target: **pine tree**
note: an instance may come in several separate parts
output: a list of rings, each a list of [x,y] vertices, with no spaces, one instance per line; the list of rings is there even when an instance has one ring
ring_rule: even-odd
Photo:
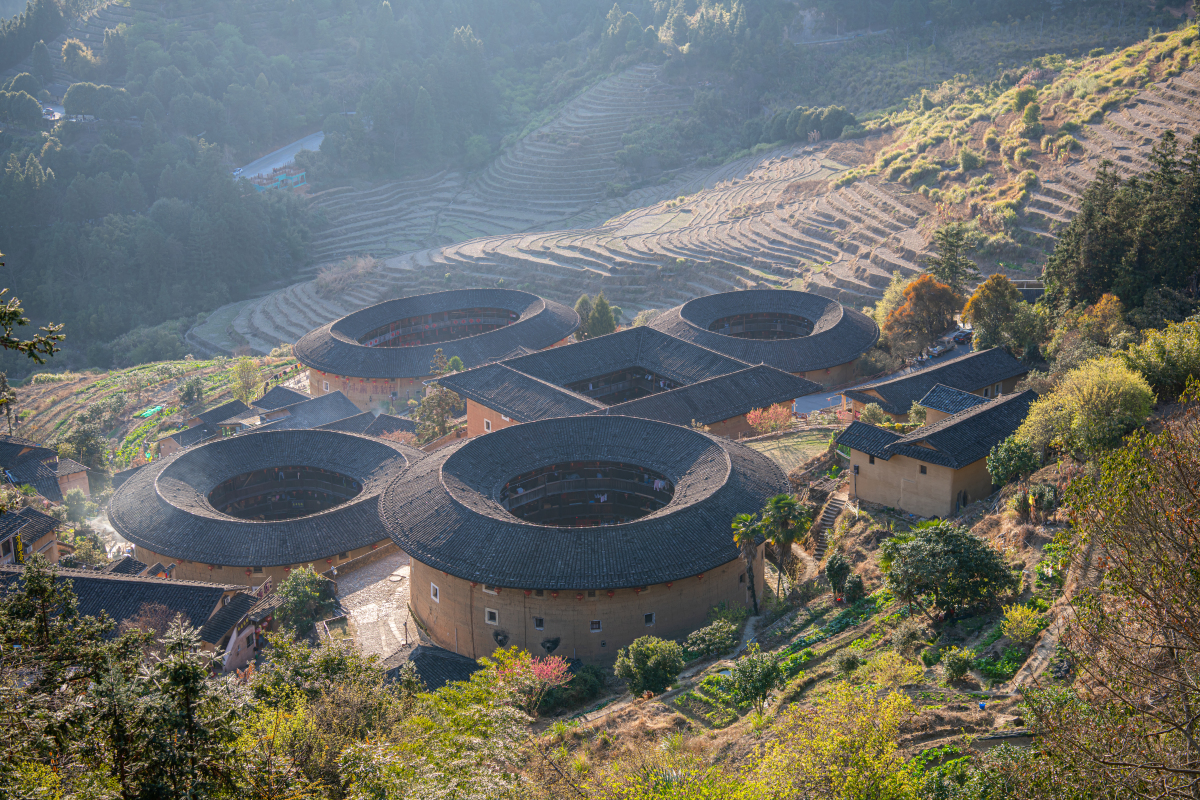
[[[425,87],[421,86],[418,91],[414,107],[412,128],[417,151],[423,157],[427,159],[436,158],[440,152],[441,127],[438,121],[431,97]]]
[[[52,80],[54,72],[54,67],[53,60],[44,41],[39,40],[33,47],[31,57],[31,66],[34,73],[44,84]]]
[[[926,272],[932,275],[940,282],[949,286],[957,293],[961,293],[966,283],[970,281],[977,281],[980,277],[977,265],[966,256],[969,249],[966,226],[961,221],[941,226],[934,235],[937,254],[929,258],[926,265]]]
[[[592,338],[612,333],[616,330],[616,322],[612,311],[602,291],[600,292],[593,306],[587,322],[588,336]]]

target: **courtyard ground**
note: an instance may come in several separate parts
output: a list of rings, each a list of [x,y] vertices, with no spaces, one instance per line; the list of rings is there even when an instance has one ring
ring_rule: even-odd
[[[354,640],[364,654],[377,654],[382,659],[418,643],[418,628],[409,613],[410,558],[405,553],[399,551],[338,579],[338,599],[344,612],[350,617]]]

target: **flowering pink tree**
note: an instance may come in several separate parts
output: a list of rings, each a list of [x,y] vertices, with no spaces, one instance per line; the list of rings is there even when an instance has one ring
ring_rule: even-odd
[[[567,661],[560,656],[536,657],[514,646],[495,651],[490,657],[479,660],[487,666],[495,665],[499,681],[511,691],[516,705],[529,715],[534,716],[538,707],[549,690],[568,684],[573,678]]]
[[[792,421],[792,408],[787,404],[780,403],[764,408],[754,409],[746,413],[746,420],[758,434],[765,434],[786,428]]]

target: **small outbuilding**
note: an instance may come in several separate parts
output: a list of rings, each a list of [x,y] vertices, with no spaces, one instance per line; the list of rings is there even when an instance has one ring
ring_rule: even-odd
[[[992,494],[992,482],[986,467],[986,458],[991,448],[1018,430],[1037,394],[1028,391],[992,399],[958,412],[904,435],[855,420],[837,439],[837,444],[849,450],[851,486],[855,498],[892,507],[924,517],[949,517],[968,504]]]

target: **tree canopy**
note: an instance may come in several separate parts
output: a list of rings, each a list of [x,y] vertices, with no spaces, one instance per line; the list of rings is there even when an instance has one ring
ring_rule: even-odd
[[[1017,588],[1018,581],[999,552],[988,543],[961,526],[948,522],[942,522],[917,530],[912,538],[897,544],[892,555],[891,567],[886,578],[888,586],[897,598],[919,607],[928,614],[930,609],[948,611],[995,604],[1001,596]]]

